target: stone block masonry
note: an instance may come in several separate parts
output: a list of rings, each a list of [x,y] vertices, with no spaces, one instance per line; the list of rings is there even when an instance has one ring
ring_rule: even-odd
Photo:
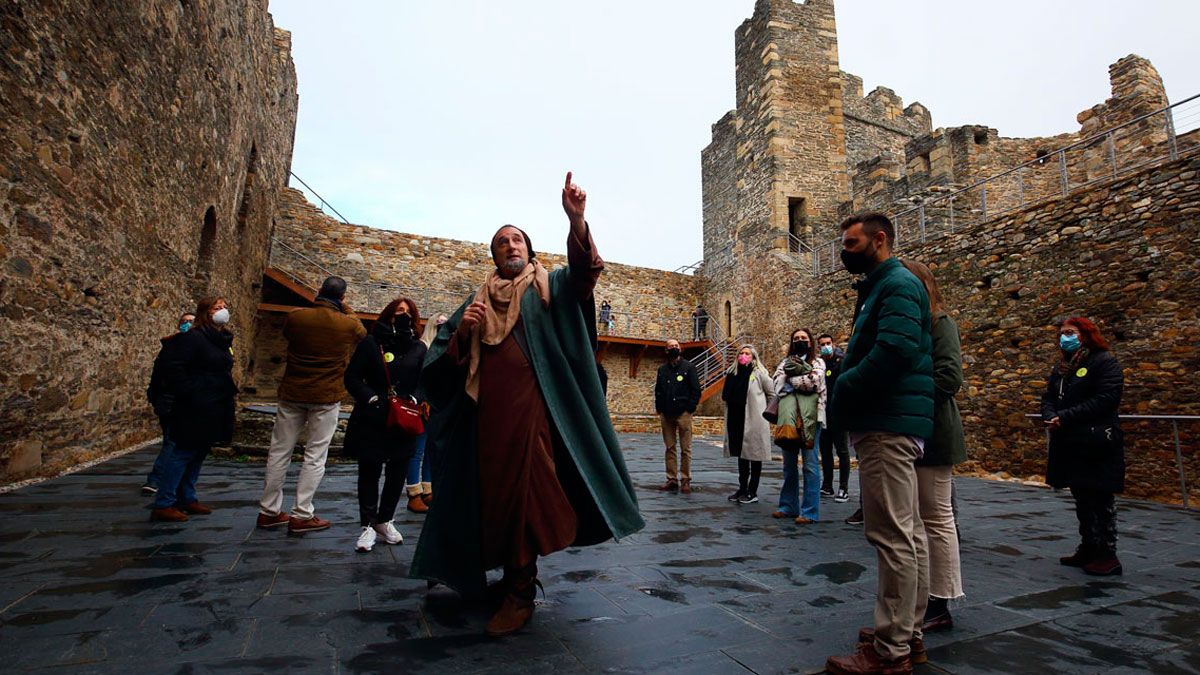
[[[160,434],[144,393],[161,336],[171,333],[180,312],[194,307],[197,294],[221,293],[231,304],[239,378],[251,352],[259,284],[266,259],[276,195],[289,172],[297,106],[297,86],[288,33],[274,28],[265,0],[185,2],[7,2],[0,5],[0,263],[0,417],[0,478],[7,480],[56,470]]]

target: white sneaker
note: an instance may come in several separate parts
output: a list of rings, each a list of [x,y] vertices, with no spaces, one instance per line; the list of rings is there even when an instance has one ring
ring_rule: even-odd
[[[377,533],[375,529],[369,526],[363,528],[362,533],[358,539],[356,545],[356,550],[360,552],[368,552],[372,550],[377,540]]]
[[[378,536],[382,538],[384,542],[390,545],[394,545],[403,543],[403,538],[401,534],[395,527],[391,520],[386,523],[378,524],[374,525],[373,530]]]

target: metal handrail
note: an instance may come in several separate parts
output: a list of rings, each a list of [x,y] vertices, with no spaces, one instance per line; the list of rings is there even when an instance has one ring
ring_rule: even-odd
[[[1172,426],[1175,454],[1179,474],[1183,506],[1189,508],[1189,498],[1185,471],[1183,463],[1180,438],[1178,426],[1181,421],[1195,422],[1200,421],[1200,415],[1155,415],[1119,414],[1117,419],[1128,420],[1170,421]],[[1027,413],[1024,417],[1041,419],[1043,415],[1034,413]],[[1049,429],[1047,429],[1047,443],[1049,443]]]
[[[900,248],[901,240],[899,222],[902,218],[915,215],[918,219],[919,241],[923,243],[927,240],[926,223],[926,210],[931,207],[949,203],[949,230],[954,232],[954,200],[976,190],[980,190],[980,208],[976,210],[985,218],[989,218],[986,186],[1016,174],[1019,182],[1020,208],[1027,204],[1023,170],[1057,162],[1060,175],[1059,196],[1064,196],[1074,189],[1107,179],[1143,166],[1160,157],[1118,169],[1114,137],[1120,132],[1161,114],[1165,119],[1163,131],[1166,135],[1167,156],[1173,159],[1178,157],[1178,120],[1171,115],[1176,109],[1200,99],[1200,94],[1196,94],[1168,106],[1142,115],[1116,126],[1072,143],[1008,169],[947,193],[926,199],[914,197],[913,201],[921,200],[917,205],[892,215],[892,219],[897,225],[896,248]],[[1107,162],[1112,164],[1111,172],[1072,186],[1068,175],[1066,155],[1070,151],[1096,146],[1100,142],[1107,143]],[[814,276],[841,268],[837,253],[840,237],[813,247],[789,232],[789,252],[812,255]],[[822,268],[822,256],[817,254],[817,249],[830,251],[830,266]],[[992,217],[1008,212],[1011,208],[992,212]]]
[[[348,225],[350,224],[346,218],[330,203],[326,200],[302,179],[293,172],[289,171],[289,175],[298,181],[310,192],[320,200],[322,207],[328,206],[329,209],[341,219],[343,223]]]

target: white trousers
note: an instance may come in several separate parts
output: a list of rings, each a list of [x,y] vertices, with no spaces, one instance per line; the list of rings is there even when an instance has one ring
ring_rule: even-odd
[[[264,490],[260,503],[260,513],[273,516],[280,513],[283,505],[283,489],[288,468],[292,460],[292,453],[302,429],[307,429],[303,460],[298,479],[296,502],[290,514],[299,519],[311,519],[314,514],[313,499],[325,472],[328,449],[337,426],[340,403],[312,404],[280,401],[275,419],[267,462]]]

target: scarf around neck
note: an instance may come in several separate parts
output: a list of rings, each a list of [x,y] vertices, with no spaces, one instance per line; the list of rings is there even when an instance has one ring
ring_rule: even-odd
[[[482,344],[493,346],[500,344],[510,334],[520,315],[521,299],[526,289],[533,285],[545,308],[550,305],[550,292],[547,272],[542,264],[535,259],[528,262],[523,270],[514,279],[505,279],[494,269],[475,294],[473,301],[482,303],[485,307],[484,319],[472,330],[470,338],[471,344],[467,381],[465,387],[467,394],[477,401],[479,386],[479,364]]]

